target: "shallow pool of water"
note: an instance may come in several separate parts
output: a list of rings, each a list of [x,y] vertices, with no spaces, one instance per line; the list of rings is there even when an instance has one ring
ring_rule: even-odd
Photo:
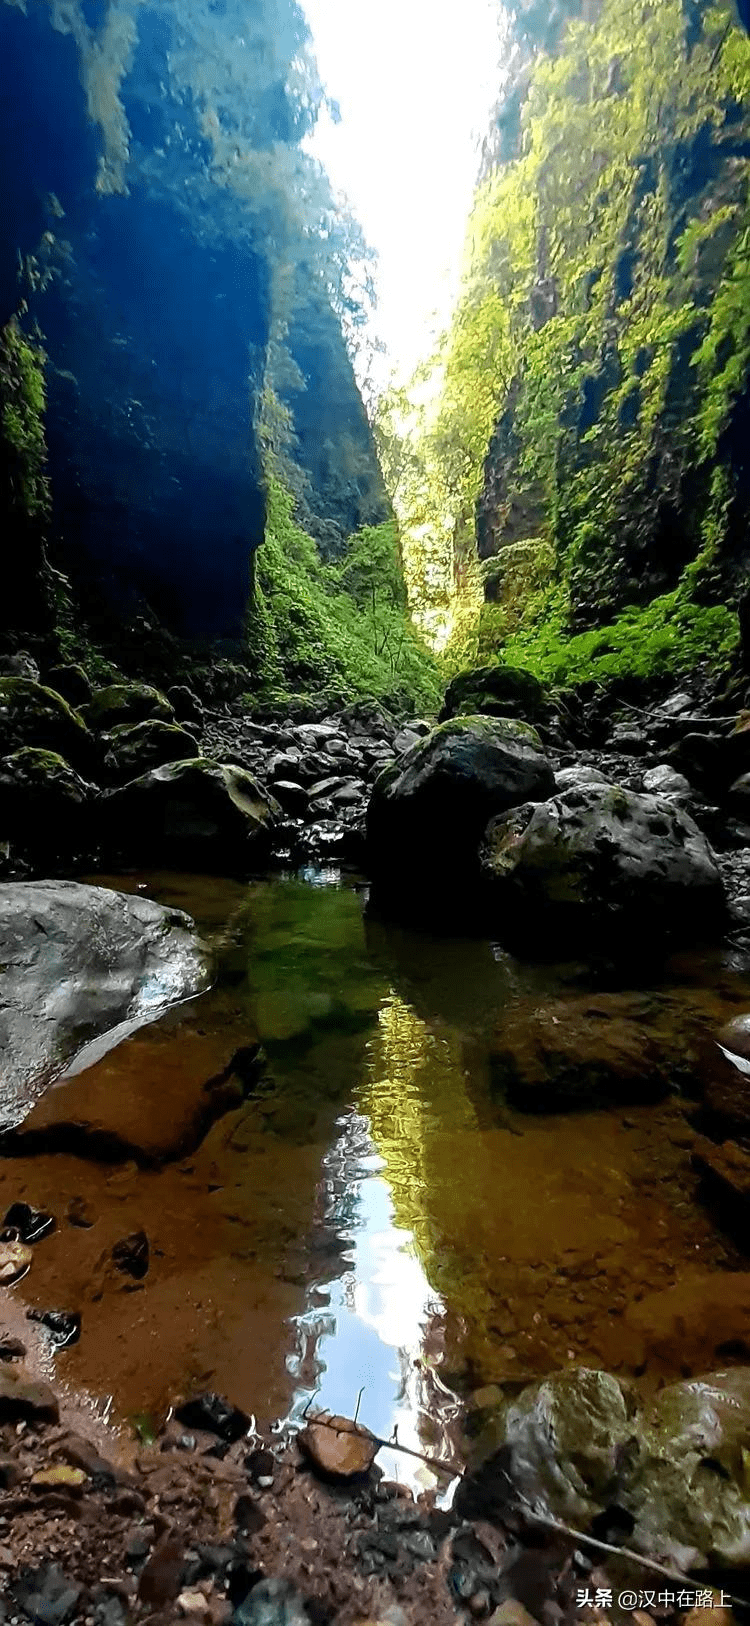
[[[80,1140],[1,1164],[0,1201],[23,1197],[56,1213],[58,1232],[36,1249],[32,1272],[13,1292],[21,1303],[82,1312],[82,1340],[58,1358],[58,1372],[122,1416],[160,1412],[190,1387],[217,1388],[266,1422],[300,1418],[309,1402],[359,1418],[381,1435],[426,1452],[454,1453],[470,1395],[490,1383],[512,1385],[573,1360],[637,1371],[645,1357],[627,1317],[631,1301],[669,1286],[684,1270],[736,1267],[733,1251],[695,1201],[689,1135],[679,1101],[619,1110],[534,1117],[509,1107],[493,1085],[492,1052],[507,1016],[591,985],[582,966],[524,966],[487,941],[439,940],[366,919],[364,888],[333,871],[250,883],[166,874],[112,878],[109,883],[187,909],[215,948],[217,972],[213,989],[142,1029],[49,1092],[42,1105],[48,1122],[76,1122]],[[669,971],[675,987],[709,983],[718,1015],[745,994],[741,974],[693,960]],[[110,1249],[122,1237],[142,1229],[149,1238],[151,1264],[143,1282],[116,1270]],[[267,1068],[221,1086],[213,1123],[201,1118],[206,1088],[260,1042]],[[116,1161],[102,1162],[90,1132],[103,1124],[120,1142]],[[387,1468],[408,1479],[423,1472],[395,1454]]]

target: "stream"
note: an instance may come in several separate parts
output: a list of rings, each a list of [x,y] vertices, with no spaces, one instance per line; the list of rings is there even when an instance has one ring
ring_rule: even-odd
[[[713,1364],[710,1334],[662,1339],[645,1351],[631,1308],[691,1273],[743,1268],[730,1243],[696,1199],[690,1129],[679,1097],[627,1108],[533,1115],[507,1104],[492,1075],[497,1036],[509,1011],[522,1020],[541,1002],[594,987],[585,965],[524,965],[487,941],[435,939],[367,918],[363,883],[332,868],[251,882],[168,874],[85,877],[186,909],[215,949],[215,986],[76,1068],[44,1097],[46,1119],[116,1132],[126,1150],[106,1160],[84,1146],[15,1157],[0,1164],[0,1200],[25,1199],[56,1214],[57,1232],[35,1250],[33,1270],[13,1291],[22,1306],[75,1310],[82,1315],[81,1341],[56,1357],[57,1380],[88,1394],[101,1415],[157,1422],[177,1396],[198,1388],[222,1392],[263,1422],[285,1427],[313,1400],[420,1451],[459,1457],[485,1403],[546,1371],[575,1361],[656,1381]],[[719,1016],[750,997],[745,971],[714,958],[681,957],[663,973],[670,989],[708,988]],[[262,1044],[266,1069],[232,1097],[195,1145],[189,1145],[190,1108],[236,1056]],[[112,1266],[112,1245],[140,1231],[149,1239],[149,1271],[137,1281]],[[425,1466],[394,1452],[383,1467],[412,1485],[431,1481]]]

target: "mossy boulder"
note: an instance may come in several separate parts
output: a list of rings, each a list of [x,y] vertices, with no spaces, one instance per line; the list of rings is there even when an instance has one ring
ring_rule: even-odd
[[[152,720],[174,722],[174,710],[164,694],[148,684],[137,682],[109,684],[94,693],[86,709],[86,715],[91,727],[98,731],[108,731],[118,725]]]
[[[81,715],[57,692],[29,678],[19,677],[0,677],[0,755],[4,756],[26,746],[39,748],[57,753],[77,769],[90,770],[94,754],[94,743]]]
[[[460,673],[448,685],[440,718],[441,722],[460,715],[475,715],[479,714],[536,720],[543,711],[545,704],[545,692],[541,683],[531,672],[510,666],[494,665]]]
[[[108,747],[104,762],[105,772],[109,781],[123,784],[164,763],[179,761],[199,756],[198,742],[192,734],[176,724],[153,721],[123,724],[113,729],[107,738]]]
[[[534,728],[516,720],[476,716],[456,718],[440,725],[376,778],[367,814],[367,855],[378,898],[392,910],[416,901],[432,915],[473,909],[479,880],[478,847],[489,818],[528,800],[550,797],[554,789],[553,773]]]
[[[520,932],[534,945],[559,949],[573,939],[584,946],[595,935],[605,935],[615,944],[643,947],[666,935],[694,938],[712,934],[724,922],[724,886],[711,847],[691,817],[668,798],[631,793],[618,786],[580,786],[539,804],[530,802],[492,820],[483,839],[480,857],[489,921],[494,931]]]
[[[239,767],[198,758],[162,765],[105,796],[106,836],[114,850],[147,862],[151,860],[210,870],[245,867],[264,854],[281,811],[274,799],[266,795],[251,775]]]
[[[0,840],[6,840],[32,854],[88,851],[91,831],[91,806],[97,794],[96,787],[83,780],[59,754],[36,747],[25,747],[0,760]]]
[[[92,684],[83,666],[77,663],[72,663],[52,668],[47,675],[47,682],[73,706],[81,706],[90,702],[93,693]]]

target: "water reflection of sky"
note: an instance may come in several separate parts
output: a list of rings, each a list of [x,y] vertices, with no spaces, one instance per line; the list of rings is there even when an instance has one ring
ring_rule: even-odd
[[[289,1363],[293,1373],[303,1379],[290,1414],[297,1420],[314,1394],[314,1408],[354,1417],[359,1400],[359,1420],[383,1438],[397,1438],[401,1445],[427,1450],[422,1424],[430,1417],[430,1439],[457,1412],[457,1401],[441,1385],[426,1353],[435,1324],[445,1307],[431,1289],[415,1249],[412,1234],[396,1225],[390,1187],[382,1173],[386,1165],[373,1146],[368,1118],[351,1109],[338,1120],[339,1135],[323,1161],[322,1182],[324,1197],[322,1226],[345,1243],[344,1267],[338,1281],[310,1290],[308,1308],[296,1323],[297,1344]],[[382,1450],[377,1460],[387,1476],[417,1487],[435,1482],[427,1467],[401,1453]]]

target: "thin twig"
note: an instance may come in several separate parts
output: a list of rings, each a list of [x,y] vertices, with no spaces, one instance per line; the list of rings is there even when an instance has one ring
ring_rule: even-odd
[[[658,1562],[629,1548],[604,1542],[549,1516],[539,1513],[513,1482],[506,1470],[500,1469],[500,1473],[507,1483],[518,1505],[517,1510],[539,1527],[567,1537],[576,1543],[584,1545],[600,1553],[625,1559],[689,1590],[696,1587],[696,1580],[678,1571],[669,1569]],[[395,1450],[420,1460],[434,1470],[468,1482],[470,1477],[465,1470],[452,1463],[398,1443],[395,1438],[385,1439],[362,1427],[361,1432],[366,1433],[379,1448]],[[316,1414],[310,1420],[317,1425],[328,1426],[339,1432],[336,1422],[324,1414]],[[722,1595],[743,1608],[750,1608],[750,1602],[724,1590]]]

